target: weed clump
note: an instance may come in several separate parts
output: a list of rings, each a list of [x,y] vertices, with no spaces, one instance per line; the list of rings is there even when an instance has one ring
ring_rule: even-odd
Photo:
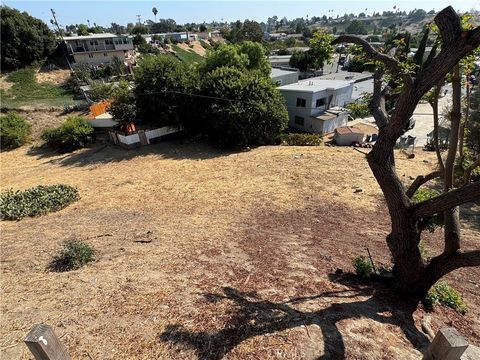
[[[363,256],[359,256],[353,259],[353,265],[355,269],[356,274],[363,279],[366,279],[371,277],[374,273],[374,267],[371,261],[365,257]]]
[[[57,272],[62,272],[74,270],[78,269],[82,267],[90,262],[94,261],[95,251],[93,247],[87,243],[83,241],[79,240],[68,240],[64,242],[64,243],[60,251],[53,259],[49,265],[49,270]]]
[[[445,282],[437,282],[428,292],[424,302],[426,306],[432,308],[440,303],[445,305],[455,310],[461,314],[465,314],[468,310],[468,308],[461,296],[457,291]]]

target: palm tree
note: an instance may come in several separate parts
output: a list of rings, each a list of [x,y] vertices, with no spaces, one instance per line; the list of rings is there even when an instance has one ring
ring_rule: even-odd
[[[153,7],[152,11],[154,15],[155,19],[155,24],[156,22],[156,16],[158,12],[157,8],[155,7]]]

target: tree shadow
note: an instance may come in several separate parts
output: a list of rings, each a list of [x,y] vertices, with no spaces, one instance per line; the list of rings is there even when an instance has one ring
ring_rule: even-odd
[[[318,325],[322,332],[324,344],[324,354],[316,359],[346,359],[346,350],[344,340],[337,323],[342,320],[351,319],[368,318],[380,323],[398,326],[415,348],[422,351],[429,343],[428,338],[415,327],[413,313],[416,308],[416,304],[399,303],[398,299],[390,296],[384,285],[378,285],[374,288],[361,286],[349,275],[331,275],[331,280],[349,287],[345,290],[323,292],[319,295],[293,298],[285,302],[277,303],[262,299],[254,292],[242,292],[229,287],[223,288],[223,294],[203,294],[206,300],[212,303],[217,303],[223,301],[232,301],[235,307],[235,312],[228,324],[222,329],[212,333],[206,332],[193,332],[185,331],[180,324],[168,326],[160,336],[160,340],[182,345],[194,350],[200,360],[220,360],[229,353],[238,345],[244,341],[255,336],[269,334],[301,326]],[[326,308],[315,311],[302,311],[295,309],[293,305],[323,298],[337,299],[344,298],[354,298],[359,296],[371,296],[367,300],[341,303],[332,303]]]
[[[38,160],[46,159],[46,163],[54,164],[64,166],[88,166],[92,165],[114,163],[129,160],[138,157],[143,157],[151,155],[157,155],[162,158],[167,159],[182,160],[186,159],[199,160],[206,160],[238,153],[238,151],[229,151],[221,150],[202,142],[187,143],[177,140],[171,140],[131,149],[126,149],[108,143],[98,144],[68,153],[62,153],[56,152],[44,147],[30,148],[26,154],[37,157]]]
[[[467,203],[460,206],[460,218],[463,226],[470,229],[475,230],[480,230],[480,199],[479,201]]]

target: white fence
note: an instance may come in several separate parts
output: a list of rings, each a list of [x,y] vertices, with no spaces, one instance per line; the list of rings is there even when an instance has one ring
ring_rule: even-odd
[[[147,145],[160,139],[161,137],[179,132],[184,129],[176,127],[165,127],[149,130],[140,130],[134,134],[126,135],[120,131],[109,130],[109,134],[110,138],[114,144],[122,146],[128,148],[132,148]]]

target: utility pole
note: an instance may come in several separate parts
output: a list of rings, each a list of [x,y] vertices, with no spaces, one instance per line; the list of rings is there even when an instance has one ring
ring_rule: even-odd
[[[138,24],[141,24],[141,15],[136,15],[136,16],[138,20]]]
[[[58,31],[59,36],[61,40],[61,44],[63,51],[64,56],[67,63],[71,72],[76,80],[77,86],[80,86],[80,82],[68,58],[67,52],[66,43],[64,40],[60,27],[56,18],[56,14],[53,8],[51,11],[53,19],[53,23],[55,24]],[[83,94],[87,102],[87,103],[91,102],[90,100],[85,93],[85,92],[82,91]]]

